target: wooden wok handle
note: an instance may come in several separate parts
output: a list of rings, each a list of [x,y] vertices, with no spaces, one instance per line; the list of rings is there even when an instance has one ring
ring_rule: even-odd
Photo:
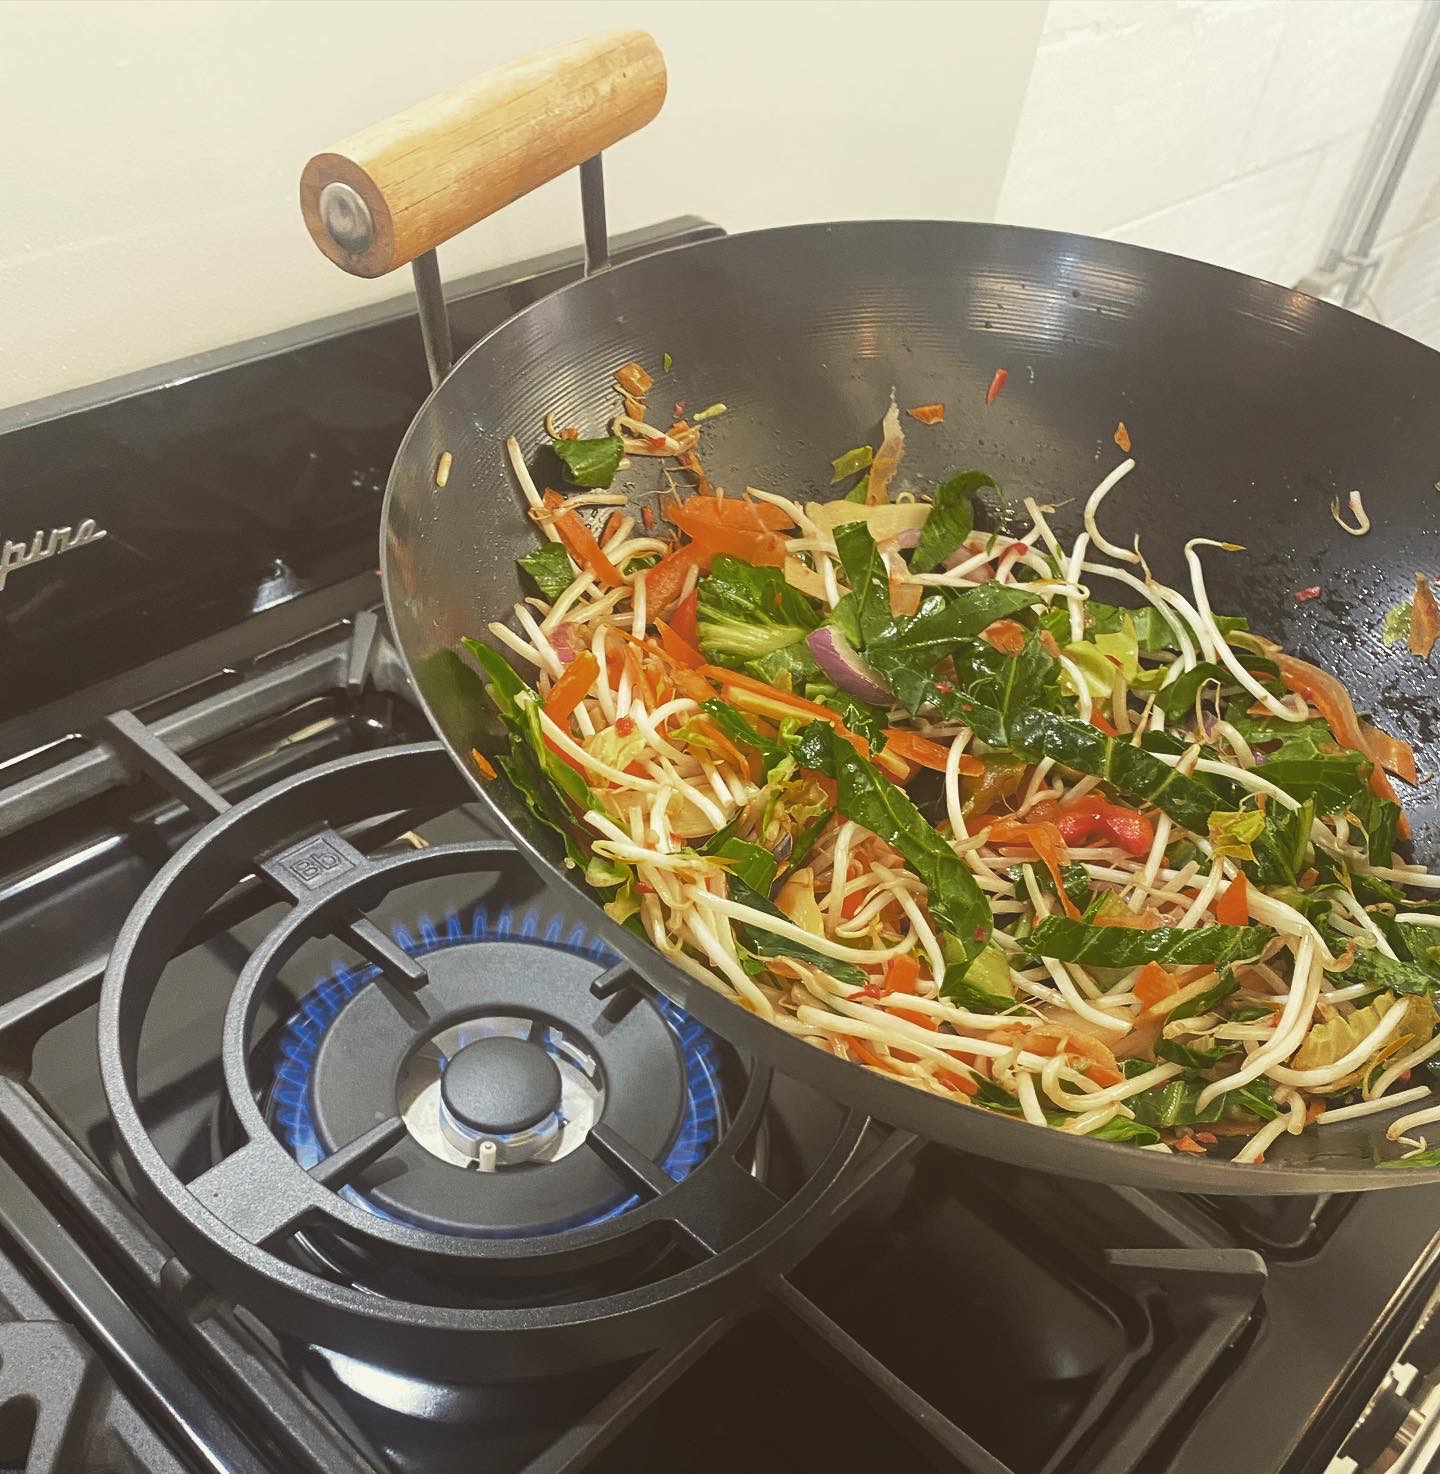
[[[343,269],[363,277],[378,277],[398,268],[644,126],[658,113],[666,95],[666,69],[659,48],[648,33],[631,29],[585,38],[506,65],[372,125],[309,159],[301,177],[301,206],[306,225],[322,252]]]

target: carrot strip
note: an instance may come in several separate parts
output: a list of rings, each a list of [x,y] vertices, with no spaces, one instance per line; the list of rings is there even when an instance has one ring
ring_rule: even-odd
[[[1023,647],[1027,636],[1027,630],[1016,621],[1008,618],[995,621],[981,631],[981,637],[1002,653],[1009,655],[1018,655]]]
[[[918,734],[903,729],[887,728],[885,750],[919,766],[941,772],[945,771],[948,753],[947,748]],[[970,775],[983,771],[983,764],[970,757]],[[966,758],[962,755],[960,772],[966,772]]]
[[[1132,991],[1143,1008],[1148,1008],[1179,989],[1174,976],[1163,968],[1159,963],[1152,961],[1147,963],[1136,980]]]
[[[700,519],[691,519],[685,529],[693,539],[693,545],[707,562],[718,554],[734,557],[757,566],[782,567],[786,557],[786,541],[781,534],[769,531],[750,531]],[[666,515],[675,516],[675,509],[670,509]]]
[[[697,494],[669,506],[665,514],[668,519],[694,536],[694,526],[711,527],[720,526],[748,532],[774,532],[783,531],[795,525],[794,518],[782,508],[769,503],[758,503],[750,499],[728,498]]]
[[[1067,853],[1065,842],[1057,825],[1047,822],[1025,822],[1009,819],[1002,819],[990,827],[989,843],[1000,845],[1028,844],[1041,859],[1052,876],[1058,897],[1067,916],[1078,920],[1080,912],[1065,890],[1061,868]]]
[[[969,1096],[976,1096],[979,1091],[979,1086],[972,1078],[941,1068],[935,1070],[934,1076],[937,1081],[946,1087]]]
[[[599,581],[608,588],[620,587],[624,581],[612,562],[604,553],[584,522],[574,510],[563,508],[563,499],[558,492],[547,489],[543,498],[545,506],[556,513],[552,524],[566,550],[577,563],[593,572]]]
[[[1248,900],[1248,883],[1246,875],[1241,870],[1215,903],[1215,914],[1218,922],[1226,925],[1243,926],[1247,923],[1249,915]]]
[[[698,585],[675,609],[672,623],[677,634],[692,648],[699,648],[698,629]]]
[[[655,622],[660,634],[661,642],[666,654],[681,665],[690,668],[698,668],[705,664],[705,657],[683,638],[675,627],[658,618]]]
[[[666,556],[646,572],[647,608],[652,619],[676,600],[692,569],[699,564],[699,553],[694,547],[686,546]]]
[[[599,662],[590,650],[581,652],[568,667],[545,698],[544,711],[559,727],[566,728],[573,713],[589,691],[599,673]]]
[[[886,992],[914,994],[917,990],[919,971],[919,964],[912,955],[902,954],[891,959],[886,968],[882,980],[882,987]]]

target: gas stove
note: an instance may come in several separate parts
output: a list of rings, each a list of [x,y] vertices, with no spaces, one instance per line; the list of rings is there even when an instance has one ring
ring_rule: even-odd
[[[867,1120],[762,1066],[658,996],[589,934],[583,918],[484,826],[416,708],[379,613],[372,540],[385,462],[425,386],[413,324],[391,307],[11,416],[0,441],[6,527],[27,523],[81,486],[93,529],[42,568],[16,561],[0,603],[5,705],[0,726],[0,1425],[0,1470],[351,1474],[691,1470],[932,1468],[981,1474],[1360,1471],[1427,1468],[1440,1355],[1432,1311],[1440,1285],[1436,1189],[1320,1201],[1170,1199],[963,1158]],[[454,287],[456,328],[469,339],[573,274],[579,262],[555,259]],[[621,242],[623,255],[715,233],[691,220]]]

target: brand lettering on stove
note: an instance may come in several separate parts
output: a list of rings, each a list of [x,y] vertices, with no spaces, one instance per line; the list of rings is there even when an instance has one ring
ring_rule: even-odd
[[[351,862],[323,838],[318,838],[281,857],[281,862],[296,879],[310,889],[327,882],[351,867]]]
[[[65,526],[53,528],[48,534],[38,529],[29,543],[5,540],[0,551],[0,592],[4,589],[10,572],[102,539],[107,536],[106,530],[97,528],[93,519],[86,519],[76,528]]]

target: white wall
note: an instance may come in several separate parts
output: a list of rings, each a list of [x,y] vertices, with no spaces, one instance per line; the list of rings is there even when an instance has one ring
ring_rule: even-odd
[[[20,402],[409,290],[405,272],[378,284],[349,278],[320,257],[300,225],[295,186],[305,157],[353,129],[495,63],[589,31],[637,24],[653,31],[668,56],[671,94],[658,120],[608,158],[612,227],[624,229],[690,210],[736,230],[792,221],[876,215],[994,218],[1112,236],[1187,254],[1293,285],[1314,263],[1420,0],[1050,0],[529,0],[0,0],[0,406]],[[1380,242],[1386,258],[1368,308],[1391,324],[1440,348],[1440,107],[1426,129]],[[445,271],[456,276],[578,240],[576,181],[557,180],[441,251]]]
[[[1314,266],[1416,14],[1419,0],[1052,0],[998,212],[1003,220],[1103,235],[1199,258],[1291,286]],[[1391,325],[1440,349],[1440,109],[1436,107],[1413,157],[1379,243],[1387,258],[1366,309]]]
[[[1038,0],[967,0],[961,4],[857,0],[825,5],[784,0],[554,0],[509,4],[485,0],[217,0],[0,3],[0,405],[13,404],[408,290],[408,272],[376,284],[350,278],[322,258],[301,226],[296,187],[305,158],[351,131],[494,64],[587,32],[632,25],[651,29],[668,57],[670,98],[650,129],[614,149],[606,162],[612,229],[625,229],[688,211],[707,215],[732,230],[817,219],[868,216],[988,217],[993,214],[1046,7]],[[458,275],[579,240],[577,183],[560,179],[440,252],[443,270]]]

